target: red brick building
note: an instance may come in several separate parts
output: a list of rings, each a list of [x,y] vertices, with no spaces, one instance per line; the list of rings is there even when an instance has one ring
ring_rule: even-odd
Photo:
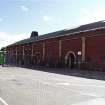
[[[92,69],[97,69],[104,70],[105,68],[105,23],[104,21],[100,21],[94,23],[83,25],[73,29],[67,29],[55,32],[42,35],[38,35],[38,33],[36,32],[32,32],[31,37],[27,39],[17,42],[6,47],[7,53],[6,57],[6,61],[7,63],[21,66],[40,66],[65,67],[76,68],[78,67]]]

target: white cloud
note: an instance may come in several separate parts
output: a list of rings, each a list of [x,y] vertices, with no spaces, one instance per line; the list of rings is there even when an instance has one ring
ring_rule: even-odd
[[[12,35],[4,32],[0,32],[0,48],[4,47],[17,41],[25,39],[29,37],[29,34],[18,34]]]
[[[47,16],[43,16],[43,20],[46,21],[51,21],[53,19],[51,17]]]
[[[23,5],[21,6],[21,10],[25,12],[29,11],[29,8]]]
[[[80,12],[80,16],[79,23],[81,24],[85,24],[98,21],[103,20],[105,20],[105,7],[101,7],[99,8],[98,8],[94,10],[89,10],[85,8],[82,8]]]

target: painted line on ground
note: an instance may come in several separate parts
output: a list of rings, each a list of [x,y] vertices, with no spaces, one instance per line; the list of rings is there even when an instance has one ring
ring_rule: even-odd
[[[105,105],[105,99],[103,98],[95,98],[97,99],[93,99],[88,101],[80,102],[72,105]]]
[[[88,84],[90,85],[86,84],[77,84],[66,82],[58,82],[60,83],[56,83],[56,85],[69,86],[79,86],[83,87],[81,86],[85,87],[89,86],[90,87],[103,88],[105,88],[105,84],[104,86],[94,85],[90,84],[92,85]]]
[[[38,80],[32,79],[33,80],[42,84],[47,85],[54,87],[63,89],[69,91],[73,92],[78,94],[91,96],[92,97],[98,98],[102,97],[98,95],[93,93],[87,92],[89,93],[85,92],[85,93],[81,91],[75,90],[68,88],[64,87],[60,87],[60,85],[54,84],[47,82],[44,81],[44,82]]]
[[[0,96],[0,101],[5,105],[9,105],[5,102],[7,101],[4,101]]]

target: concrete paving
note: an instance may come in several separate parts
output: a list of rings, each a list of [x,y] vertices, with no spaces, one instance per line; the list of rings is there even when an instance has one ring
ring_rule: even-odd
[[[52,73],[41,71],[28,69],[16,67],[1,67],[0,70],[0,105],[105,105],[105,81],[103,80],[89,79],[81,77],[63,75],[59,74]]]

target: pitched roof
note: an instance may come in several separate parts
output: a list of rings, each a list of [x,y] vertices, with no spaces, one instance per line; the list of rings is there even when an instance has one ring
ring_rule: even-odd
[[[66,29],[54,32],[42,35],[40,35],[36,38],[32,37],[33,38],[28,38],[17,42],[10,45],[8,46],[20,45],[21,44],[25,44],[38,41],[42,40],[56,37],[65,36],[67,34],[71,35],[75,33],[83,32],[92,30],[101,28],[105,28],[105,22],[103,21],[99,21],[97,22],[96,22],[88,24],[82,25],[78,27],[71,29]]]

